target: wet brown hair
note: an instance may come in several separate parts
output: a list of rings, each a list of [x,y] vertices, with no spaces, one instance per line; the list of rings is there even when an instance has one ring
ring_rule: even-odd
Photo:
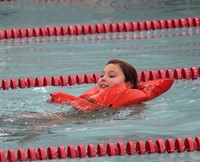
[[[133,86],[132,89],[137,89],[138,87],[138,82],[137,73],[134,67],[129,64],[126,62],[119,60],[112,60],[108,61],[106,65],[111,64],[118,64],[122,70],[124,74],[125,78],[125,82],[131,82]]]

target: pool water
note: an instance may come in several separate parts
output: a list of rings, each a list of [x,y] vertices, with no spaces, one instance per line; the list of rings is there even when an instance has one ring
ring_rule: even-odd
[[[78,96],[96,84],[88,84],[60,87],[39,87],[10,90],[1,90],[0,104],[0,149],[6,150],[13,149],[35,147],[33,148],[74,144],[76,146],[81,143],[86,145],[91,143],[95,144],[111,142],[116,143],[120,141],[125,142],[132,140],[138,140],[176,138],[194,137],[199,136],[199,129],[200,121],[199,117],[200,87],[200,82],[198,78],[197,80],[176,80],[170,90],[161,96],[151,101],[141,104],[134,105],[120,110],[103,110],[94,113],[84,114],[73,111],[70,106],[61,106],[48,103],[49,94],[55,91],[63,91]],[[185,28],[183,29],[177,29],[107,34],[74,36],[13,39],[0,40],[0,80],[6,79],[36,77],[84,74],[89,73],[99,73],[109,59],[121,59],[133,65],[138,71],[147,70],[172,69],[185,67],[189,68],[193,66],[198,67],[200,58],[199,28]],[[69,24],[87,24],[91,23],[104,22],[108,23],[122,21],[145,20],[187,17],[193,17],[199,15],[199,11],[200,6],[198,1],[177,1],[163,0],[161,1],[126,1],[126,4],[119,1],[99,1],[88,3],[83,1],[77,1],[69,3],[65,2],[41,3],[41,1],[28,2],[24,1],[8,2],[1,2],[0,9],[1,28],[26,27]],[[170,154],[165,154],[122,156],[95,158],[95,161],[105,160],[104,161],[180,161],[198,161],[200,157],[197,151]],[[85,158],[80,161],[89,161],[94,159]],[[78,161],[81,159],[76,159],[72,161]]]

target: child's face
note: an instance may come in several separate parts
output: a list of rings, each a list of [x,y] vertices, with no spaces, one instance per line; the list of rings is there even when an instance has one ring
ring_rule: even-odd
[[[113,86],[117,84],[121,84],[125,83],[125,78],[124,74],[122,70],[118,64],[109,64],[105,66],[102,72],[99,80],[98,81],[98,87],[99,91],[105,90],[107,88]]]

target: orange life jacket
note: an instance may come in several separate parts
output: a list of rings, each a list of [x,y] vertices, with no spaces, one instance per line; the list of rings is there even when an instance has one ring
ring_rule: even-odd
[[[148,101],[153,99],[159,96],[168,90],[172,85],[174,80],[164,79],[156,79],[158,80],[154,80],[140,83],[138,89],[134,89],[126,88],[128,87],[124,84],[119,84],[108,88],[100,92],[99,91],[97,87],[95,87],[87,91],[83,94],[81,96],[77,97],[67,94],[63,92],[54,92],[51,96],[50,102],[55,103],[71,105],[79,110],[84,112],[97,110],[99,107],[103,107],[108,108],[106,107],[119,108],[134,104]]]

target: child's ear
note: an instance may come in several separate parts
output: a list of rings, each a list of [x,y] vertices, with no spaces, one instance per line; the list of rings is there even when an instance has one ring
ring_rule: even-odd
[[[130,81],[126,83],[128,88],[132,89],[133,87],[133,85],[131,81]]]

